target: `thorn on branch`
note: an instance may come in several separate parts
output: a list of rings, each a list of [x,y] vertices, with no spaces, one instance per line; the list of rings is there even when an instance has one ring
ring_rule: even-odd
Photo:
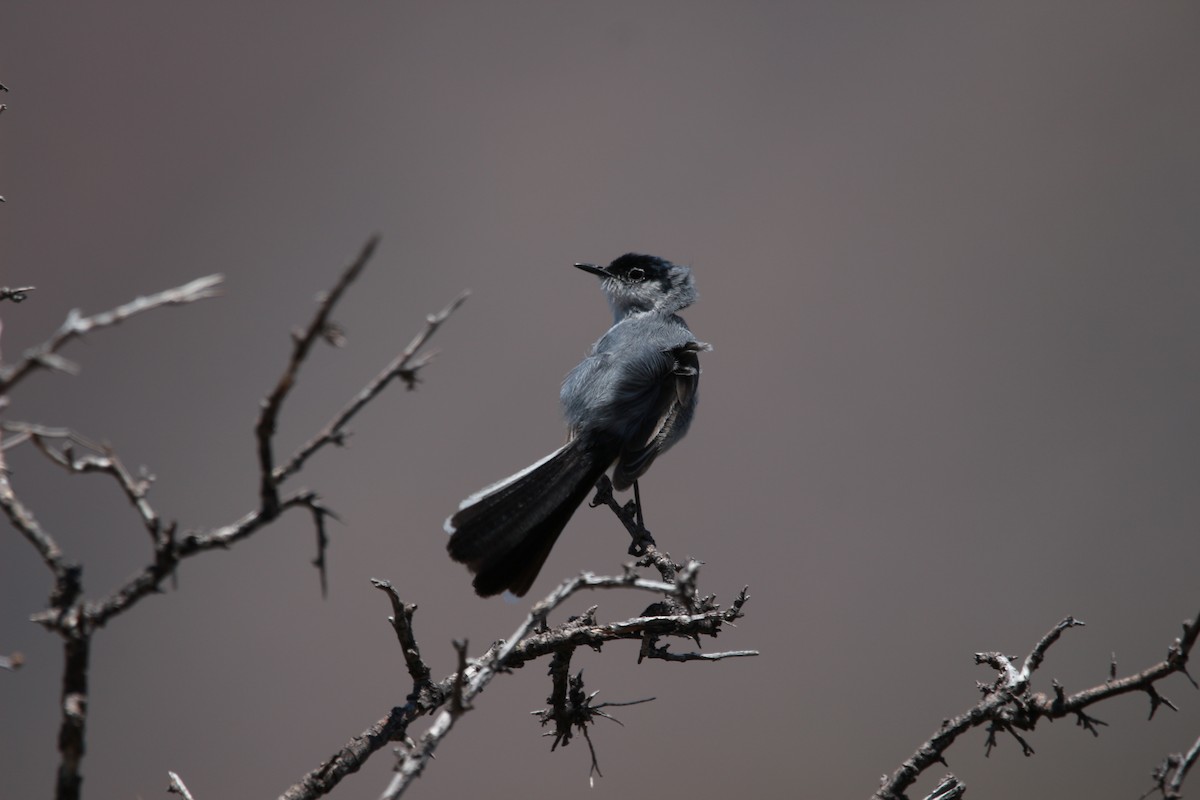
[[[1144,688],[1150,700],[1150,708],[1148,720],[1152,719],[1160,706],[1164,705],[1176,712],[1179,710],[1169,699],[1161,695],[1157,690],[1153,683]]]
[[[989,723],[987,738],[985,744],[985,757],[990,757],[991,752],[998,744],[996,737],[996,733],[1000,731],[1009,733],[1020,745],[1022,749],[1022,754],[1027,757],[1034,755],[1034,750],[1024,738],[1019,735],[1011,724],[1002,720],[994,719]]]
[[[314,493],[304,503],[310,510],[314,523],[316,535],[317,554],[311,563],[318,571],[322,597],[327,599],[328,589],[326,555],[329,542],[326,525],[326,518],[330,518],[336,521],[341,521],[337,514],[320,503]]]
[[[1023,737],[1020,736],[1012,726],[1006,725],[1006,729],[1019,743],[1022,749],[1022,754],[1026,757],[1034,756],[1034,750]]]
[[[985,757],[990,757],[991,752],[998,744],[996,740],[996,733],[998,729],[999,723],[993,720],[989,725],[985,742]]]
[[[1109,724],[1101,720],[1091,716],[1081,710],[1075,711],[1077,725],[1092,733],[1094,737],[1099,737],[1099,729],[1095,726],[1106,726]]]

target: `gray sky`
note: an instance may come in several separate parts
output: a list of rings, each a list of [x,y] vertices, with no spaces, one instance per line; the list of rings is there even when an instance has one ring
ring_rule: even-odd
[[[544,797],[866,797],[940,722],[977,701],[975,651],[1022,653],[1067,613],[1087,621],[1053,648],[1041,675],[1076,690],[1104,680],[1113,652],[1123,673],[1154,663],[1198,605],[1200,273],[1200,10],[1188,3],[603,3],[220,3],[8,4],[0,31],[0,81],[11,88],[0,123],[0,284],[37,284],[29,303],[2,306],[7,358],[49,335],[73,306],[91,312],[216,271],[228,276],[223,298],[148,316],[70,347],[80,376],[37,375],[14,395],[8,418],[71,426],[159,476],[151,499],[186,529],[230,522],[256,503],[252,420],[315,296],[373,230],[384,235],[379,254],[338,312],[349,346],[316,352],[283,416],[279,447],[290,453],[405,344],[429,313],[469,286],[473,296],[436,338],[441,353],[417,392],[391,392],[360,417],[350,449],[322,454],[295,484],[316,488],[346,523],[333,529],[329,600],[319,597],[309,521],[296,514],[235,549],[185,563],[178,590],[148,600],[95,637],[85,791],[92,798],[158,798],[175,769],[199,798],[275,796],[409,692],[384,600],[367,578],[389,578],[418,610],[416,631],[436,674],[452,670],[454,637],[480,648],[515,628],[525,607],[474,598],[465,569],[446,558],[441,522],[463,497],[559,445],[558,384],[610,320],[595,282],[569,267],[639,249],[692,265],[702,297],[687,321],[716,350],[705,356],[701,406],[690,436],[643,481],[649,527],[672,555],[703,558],[702,586],[725,601],[749,583],[748,616],[714,645],[763,650],[758,660],[636,666],[634,644],[577,657],[602,700],[658,697],[592,733],[605,777],[589,791],[584,743],[553,754],[528,710],[542,708],[550,685],[540,665],[493,683],[421,780],[417,796],[527,796],[533,780]],[[1097,739],[1064,721],[1031,734],[1032,759],[1008,739],[985,761],[978,731],[949,751],[950,768],[979,796],[1138,797],[1163,754],[1187,747],[1200,731],[1200,696],[1179,679],[1163,689],[1182,709],[1147,722],[1145,697],[1123,698],[1096,711],[1111,726]],[[61,655],[57,641],[25,620],[44,604],[50,580],[30,547],[11,531],[0,537],[0,652],[25,651],[25,669],[0,675],[0,769],[5,797],[46,797],[52,787]],[[23,450],[11,454],[14,486],[84,568],[88,595],[103,595],[147,562],[149,546],[124,502],[101,478],[69,478]],[[530,598],[580,570],[619,571],[627,541],[609,513],[582,510],[558,544]],[[393,761],[383,753],[343,786],[342,796],[376,796]],[[609,619],[634,615],[645,599],[609,594],[582,598]]]

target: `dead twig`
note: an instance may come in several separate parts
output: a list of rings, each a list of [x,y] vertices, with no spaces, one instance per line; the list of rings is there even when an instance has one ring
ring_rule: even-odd
[[[498,641],[477,658],[467,658],[465,645],[457,646],[459,669],[436,683],[427,682],[428,669],[420,658],[412,626],[412,606],[402,603],[387,581],[373,580],[374,585],[387,593],[392,606],[391,621],[405,657],[414,686],[405,703],[343,745],[327,760],[284,793],[280,800],[309,800],[328,794],[343,778],[359,769],[373,753],[395,741],[408,741],[408,726],[423,715],[436,714],[425,733],[402,752],[394,775],[381,798],[398,798],[430,762],[437,748],[493,678],[542,657],[567,658],[564,654],[579,647],[599,648],[609,641],[641,639],[646,633],[692,638],[701,635],[716,636],[725,624],[741,616],[746,594],[740,592],[733,606],[724,610],[714,603],[703,613],[640,617],[603,624],[596,622],[594,611],[549,627],[548,616],[575,593],[588,589],[631,589],[675,597],[688,588],[642,578],[631,572],[618,576],[597,576],[586,572],[564,582],[535,606],[509,638]],[[591,716],[623,703],[591,704],[591,698],[586,698]],[[738,651],[738,655],[754,655],[756,651]]]
[[[124,305],[86,318],[77,310],[70,311],[64,323],[49,339],[27,350],[16,364],[0,368],[0,395],[6,394],[30,373],[40,368],[63,371],[72,374],[78,371],[78,366],[58,355],[58,351],[69,342],[94,330],[118,324],[136,315],[158,307],[190,303],[216,296],[224,276],[216,274],[194,280],[186,284],[151,295],[139,297]]]
[[[1068,616],[1041,638],[1018,670],[1013,659],[998,652],[976,653],[976,663],[990,665],[999,674],[993,683],[981,685],[984,697],[976,706],[953,718],[945,720],[940,728],[882,784],[873,796],[877,800],[901,800],[905,792],[928,767],[945,763],[944,753],[959,736],[975,727],[986,726],[989,732],[984,746],[988,752],[997,744],[996,733],[1008,733],[1020,744],[1023,754],[1032,755],[1033,749],[1018,731],[1031,731],[1040,720],[1073,716],[1081,727],[1095,735],[1105,723],[1086,713],[1085,709],[1116,696],[1136,691],[1146,692],[1151,702],[1151,717],[1159,705],[1175,707],[1158,692],[1157,684],[1170,675],[1181,674],[1188,678],[1187,663],[1200,631],[1200,626],[1193,620],[1184,621],[1183,634],[1169,647],[1166,659],[1137,673],[1118,679],[1114,673],[1105,683],[1068,695],[1057,681],[1053,683],[1053,696],[1034,692],[1030,685],[1032,675],[1042,663],[1048,649],[1066,629],[1084,624]]]

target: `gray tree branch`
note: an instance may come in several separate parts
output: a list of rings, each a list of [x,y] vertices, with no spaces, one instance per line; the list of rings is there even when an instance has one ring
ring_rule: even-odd
[[[1169,675],[1182,674],[1195,685],[1187,671],[1187,663],[1200,631],[1200,615],[1183,623],[1183,634],[1172,643],[1165,659],[1137,673],[1118,679],[1115,675],[1103,684],[1068,695],[1057,681],[1053,682],[1053,696],[1033,691],[1030,684],[1033,675],[1042,663],[1049,647],[1055,643],[1066,629],[1084,624],[1072,617],[1065,618],[1039,640],[1019,670],[1011,658],[998,652],[976,653],[976,664],[988,664],[999,673],[993,684],[982,686],[983,699],[971,709],[943,723],[940,729],[917,749],[874,793],[875,800],[904,800],[906,791],[924,771],[936,764],[946,764],[944,754],[958,737],[975,727],[988,726],[988,735],[985,745],[988,752],[995,746],[997,733],[1009,733],[1021,746],[1024,754],[1033,755],[1033,749],[1019,731],[1032,731],[1040,720],[1075,716],[1078,725],[1096,735],[1103,722],[1087,713],[1085,709],[1118,695],[1136,691],[1145,692],[1150,702],[1150,717],[1162,705],[1174,706],[1160,694],[1157,684]]]
[[[26,351],[16,364],[0,368],[0,395],[5,395],[32,371],[44,368],[74,373],[79,370],[74,364],[58,355],[58,351],[69,342],[94,330],[118,324],[140,313],[163,306],[185,304],[216,296],[224,276],[210,275],[181,286],[147,296],[139,297],[124,305],[89,317],[83,317],[78,310],[72,310],[60,328],[46,341]]]
[[[318,536],[317,565],[324,585],[325,518],[333,515],[311,491],[300,491],[280,499],[272,462],[272,439],[280,410],[318,334],[332,338],[329,314],[349,283],[361,272],[378,241],[373,236],[325,297],[303,335],[298,337],[282,378],[265,402],[256,430],[262,473],[260,507],[226,526],[176,537],[176,524],[166,523],[148,500],[151,477],[135,478],[110,448],[100,447],[72,431],[27,423],[6,424],[3,430],[15,434],[0,446],[0,508],[19,533],[33,546],[54,577],[48,608],[30,617],[63,639],[64,657],[59,738],[60,762],[55,796],[60,800],[76,800],[80,795],[82,775],[80,767],[85,750],[90,644],[95,631],[148,595],[160,591],[162,582],[174,573],[182,559],[215,549],[226,549],[266,526],[288,510],[301,507],[312,515]],[[140,572],[106,597],[96,600],[82,600],[82,566],[68,562],[56,541],[13,490],[5,462],[7,451],[27,441],[52,462],[74,474],[100,473],[111,476],[134,508],[152,540],[153,558]],[[14,387],[39,367],[74,372],[76,367],[57,354],[67,343],[96,329],[115,325],[135,315],[159,306],[189,303],[215,295],[222,276],[213,275],[85,318],[73,310],[53,337],[26,352],[18,363],[0,368],[0,408]],[[409,382],[430,357],[417,351],[460,302],[461,298],[433,319],[402,355],[403,363],[392,370]],[[355,412],[381,392],[383,385],[370,384],[360,395]],[[27,289],[10,291],[7,299],[19,301]],[[353,412],[341,416],[337,431],[352,416]],[[91,451],[79,455],[75,448]]]
[[[587,572],[567,580],[534,606],[512,635],[491,646],[480,657],[466,660],[464,644],[459,651],[464,667],[436,683],[430,681],[412,630],[412,605],[403,604],[388,581],[375,580],[372,584],[388,594],[393,613],[389,620],[396,632],[414,686],[403,706],[393,708],[386,716],[343,745],[332,756],[281,795],[281,800],[310,800],[330,793],[344,777],[359,770],[369,757],[392,742],[406,742],[392,779],[380,798],[398,798],[424,770],[438,747],[461,717],[473,708],[473,701],[496,675],[522,666],[547,655],[561,659],[580,645],[597,648],[609,641],[642,639],[647,634],[692,639],[699,636],[716,637],[725,625],[739,619],[748,596],[743,589],[728,609],[722,609],[710,598],[684,597],[695,592],[694,579],[682,584],[653,581],[638,576],[631,565],[622,576],[597,576]],[[620,589],[644,591],[703,609],[700,613],[641,617],[602,624],[596,622],[594,610],[550,628],[547,617],[572,595],[587,589]],[[414,743],[408,736],[408,726],[418,718],[437,712],[432,724]],[[723,657],[758,655],[756,650],[727,652]],[[685,568],[693,576],[696,566],[694,561]],[[604,705],[590,707],[593,713]]]

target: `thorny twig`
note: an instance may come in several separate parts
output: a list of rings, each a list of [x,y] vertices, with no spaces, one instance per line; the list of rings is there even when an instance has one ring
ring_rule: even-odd
[[[269,520],[277,516],[287,502],[280,500],[279,488],[285,480],[299,472],[310,457],[327,444],[343,444],[346,434],[345,427],[356,414],[376,397],[394,380],[401,379],[411,390],[415,386],[418,371],[432,360],[434,354],[421,351],[429,339],[468,296],[465,291],[439,312],[427,316],[425,326],[396,357],[350,400],[344,408],[317,434],[294,453],[283,466],[275,466],[274,437],[282,404],[296,383],[300,369],[319,337],[339,345],[343,335],[330,319],[333,309],[351,283],[359,276],[376,249],[380,237],[372,236],[356,256],[344,269],[331,290],[320,297],[317,310],[303,332],[293,333],[293,348],[282,375],[269,395],[263,400],[255,430],[260,472],[260,513]],[[318,571],[323,597],[327,592],[326,555],[327,540],[324,522],[327,517],[338,518],[332,511],[314,502],[310,504],[317,533],[317,555],[313,562]]]
[[[177,538],[175,523],[164,523],[147,499],[151,476],[134,477],[110,448],[98,446],[69,430],[29,424],[12,424],[5,427],[17,435],[0,449],[0,508],[16,529],[31,543],[53,575],[54,585],[48,608],[30,618],[63,638],[65,655],[59,739],[60,760],[56,799],[73,800],[79,796],[88,696],[87,682],[92,634],[115,616],[131,608],[140,599],[155,592],[183,559],[209,550],[224,549],[249,536],[292,508],[306,508],[313,517],[318,537],[317,564],[324,592],[325,519],[335,515],[320,503],[314,491],[300,491],[281,498],[277,490],[279,481],[270,468],[271,439],[278,413],[316,334],[329,331],[328,315],[337,299],[365,264],[377,240],[373,237],[324,300],[293,353],[279,385],[267,400],[257,429],[260,457],[265,452],[260,508],[225,526]],[[106,473],[114,478],[151,535],[154,552],[150,564],[102,600],[82,600],[82,567],[67,561],[60,546],[13,490],[3,459],[6,448],[28,441],[53,462],[73,473]],[[53,337],[26,352],[18,363],[0,369],[0,403],[18,382],[38,367],[75,372],[75,366],[57,354],[66,343],[95,329],[115,325],[143,311],[165,305],[188,303],[215,295],[222,278],[214,274],[87,318],[73,310]],[[397,375],[404,379],[430,359],[417,352],[450,311],[430,321],[401,357],[410,359]],[[356,411],[384,387],[370,387],[370,394],[360,393]],[[92,452],[77,456],[76,446]],[[55,439],[66,442],[59,447],[51,444]]]
[[[156,540],[161,530],[161,520],[146,498],[154,477],[145,473],[141,478],[134,478],[112,449],[94,443],[69,429],[48,427],[34,424],[14,422],[2,424],[4,430],[18,435],[7,440],[4,445],[6,449],[27,440],[31,441],[35,447],[54,463],[73,473],[103,473],[113,477],[126,497],[137,511],[152,540]],[[94,452],[79,457],[74,453],[76,445]],[[53,440],[61,440],[65,442],[59,449],[49,444]]]
[[[565,648],[556,652],[551,661],[548,672],[552,679],[552,693],[547,699],[549,707],[531,712],[545,726],[553,721],[555,729],[543,735],[553,737],[552,752],[560,745],[567,746],[577,730],[582,733],[588,745],[591,758],[591,769],[589,777],[602,776],[598,762],[598,758],[588,730],[597,718],[606,718],[621,725],[620,721],[602,709],[611,707],[628,706],[654,701],[653,697],[632,701],[591,704],[599,692],[585,693],[582,669],[574,677],[569,674],[571,657],[575,648]],[[595,606],[587,613],[594,616]]]
[[[48,340],[26,351],[16,364],[0,368],[0,395],[6,394],[27,375],[39,368],[53,369],[73,374],[78,371],[77,366],[58,355],[58,351],[67,343],[94,330],[118,324],[139,313],[167,305],[187,304],[215,296],[223,279],[222,275],[210,275],[178,287],[136,299],[117,308],[84,318],[77,309],[70,311],[64,323]]]
[[[419,370],[432,359],[432,353],[417,355],[426,342],[449,317],[469,296],[465,291],[440,311],[427,317],[426,325],[397,357],[380,371],[375,378],[359,391],[335,417],[315,436],[298,450],[285,465],[275,468],[273,475],[276,485],[297,473],[314,453],[328,444],[341,445],[345,439],[345,425],[392,381],[399,379],[410,389],[415,387]]]
[[[279,412],[285,399],[295,385],[300,369],[316,340],[327,335],[330,328],[330,316],[333,308],[349,286],[363,270],[377,246],[379,236],[371,236],[353,261],[345,268],[332,288],[320,298],[317,311],[303,332],[293,334],[293,347],[291,355],[278,382],[262,404],[255,430],[260,468],[260,508],[267,516],[274,516],[279,510],[278,486],[280,482],[274,474],[274,457],[273,438],[276,431]]]
[[[421,659],[412,632],[410,606],[402,603],[386,581],[372,581],[389,595],[393,613],[390,619],[399,639],[414,687],[404,703],[340,748],[330,758],[282,795],[281,800],[302,800],[326,795],[346,776],[358,770],[372,754],[390,743],[407,741],[408,726],[419,717],[437,712],[428,730],[404,752],[381,798],[398,798],[427,765],[437,747],[496,674],[519,668],[530,661],[583,646],[597,648],[610,641],[641,638],[648,632],[689,638],[699,635],[717,636],[722,627],[741,617],[746,595],[741,592],[730,609],[720,609],[714,602],[708,610],[694,615],[646,616],[599,625],[593,616],[575,617],[553,628],[547,625],[548,616],[571,596],[586,589],[626,588],[673,596],[688,589],[672,584],[644,579],[629,571],[621,576],[596,576],[587,572],[566,581],[535,606],[511,636],[494,644],[476,659],[465,659],[465,648],[460,651],[460,663],[466,666],[436,683],[428,682],[428,670]],[[756,655],[756,651],[737,651],[736,655]]]
[[[989,665],[999,673],[994,683],[981,686],[984,696],[980,703],[961,715],[944,721],[940,729],[897,769],[872,796],[877,800],[902,800],[905,791],[924,771],[936,763],[945,763],[944,753],[960,735],[973,728],[986,725],[989,730],[985,745],[988,751],[996,745],[996,733],[1007,732],[1015,738],[1027,756],[1034,750],[1018,731],[1031,731],[1040,720],[1074,716],[1078,725],[1097,736],[1104,722],[1086,713],[1087,707],[1115,696],[1135,691],[1146,692],[1151,704],[1150,715],[1161,705],[1174,706],[1159,693],[1156,683],[1177,672],[1191,680],[1186,664],[1200,632],[1198,617],[1183,623],[1183,634],[1169,648],[1164,660],[1138,673],[1117,679],[1114,674],[1103,684],[1069,695],[1054,681],[1054,696],[1033,692],[1030,683],[1033,674],[1041,664],[1048,649],[1067,628],[1084,625],[1072,617],[1065,618],[1039,640],[1019,670],[1011,658],[998,652],[976,653],[976,663]]]

